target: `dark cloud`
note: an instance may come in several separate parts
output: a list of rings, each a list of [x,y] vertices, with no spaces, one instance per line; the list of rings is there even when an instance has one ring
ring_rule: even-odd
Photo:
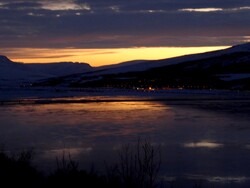
[[[0,48],[15,47],[29,47],[46,48],[50,47],[57,48],[65,47],[82,48],[99,48],[122,47],[147,46],[198,46],[221,45],[230,45],[243,42],[249,40],[250,26],[250,4],[249,0],[189,0],[185,1],[167,0],[104,0],[40,0],[32,1],[26,0],[12,1],[2,0],[0,3]]]
[[[28,2],[22,1],[14,1],[10,3],[10,2],[3,3],[2,8],[4,9],[15,10],[30,9],[34,9],[34,8],[36,9],[40,7],[40,4],[37,2],[30,2],[26,1]]]

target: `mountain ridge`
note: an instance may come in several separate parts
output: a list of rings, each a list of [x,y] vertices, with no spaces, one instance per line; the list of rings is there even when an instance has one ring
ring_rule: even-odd
[[[0,63],[12,63],[12,61],[7,57],[3,55],[0,55]]]
[[[85,72],[92,70],[92,68],[89,64],[85,63],[64,62],[48,63],[43,64],[35,63],[28,64],[16,62],[11,61],[8,57],[1,55],[0,56],[0,86],[17,86],[25,84],[26,85],[39,80],[47,79],[55,77],[75,74]]]
[[[105,87],[109,86],[114,87],[128,87],[132,88],[137,87],[175,87],[193,84],[199,85],[206,84],[208,89],[209,87],[228,88],[248,88],[248,81],[244,81],[245,86],[238,86],[242,83],[236,80],[250,79],[250,43],[245,43],[240,45],[236,45],[226,49],[203,53],[180,56],[180,57],[171,58],[156,60],[137,60],[99,67],[92,67],[86,63],[63,62],[42,64],[19,64],[11,61],[5,56],[0,56],[0,62],[3,61],[5,65],[0,63],[2,67],[9,63],[9,70],[11,73],[11,66],[17,66],[14,68],[24,71],[32,71],[33,74],[38,73],[39,76],[35,76],[28,73],[23,73],[26,77],[24,81],[35,83],[34,85],[45,86],[58,85],[56,86],[80,87]],[[0,73],[0,80],[6,80],[2,75],[5,75]],[[151,82],[155,79],[155,83]],[[190,84],[186,82],[189,80]],[[3,72],[1,67],[0,71]],[[211,83],[212,80],[215,84]],[[14,80],[18,78],[13,78]],[[195,80],[200,80],[199,82]]]
[[[114,66],[107,69],[93,71],[82,74],[71,76],[64,78],[58,78],[55,80],[48,80],[40,84],[43,85],[66,85],[70,87],[114,87],[137,88],[180,88],[189,88],[210,89],[214,88],[221,89],[250,89],[250,43],[246,43],[246,44],[234,46],[227,49],[203,53],[178,57],[174,58],[158,60],[154,60],[143,62],[139,62],[134,65],[129,64],[128,66],[116,67]]]

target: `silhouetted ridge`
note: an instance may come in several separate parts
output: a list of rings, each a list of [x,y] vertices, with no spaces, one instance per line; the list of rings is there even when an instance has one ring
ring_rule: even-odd
[[[0,63],[8,63],[13,62],[5,56],[0,55]]]
[[[250,42],[246,43],[233,46],[231,49],[234,49],[238,51],[244,51],[242,52],[246,51],[250,51]]]

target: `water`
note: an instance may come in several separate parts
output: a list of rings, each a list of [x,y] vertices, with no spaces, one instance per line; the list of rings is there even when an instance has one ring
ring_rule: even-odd
[[[70,153],[73,159],[77,160],[85,168],[89,167],[92,162],[97,166],[103,165],[105,161],[110,164],[116,159],[119,148],[125,144],[136,144],[139,138],[149,140],[152,144],[161,146],[162,156],[161,175],[166,182],[172,183],[180,179],[187,179],[191,181],[204,181],[208,184],[218,183],[221,187],[236,185],[236,187],[248,185],[250,176],[250,100],[178,100],[150,101],[120,100],[113,102],[102,102],[68,103],[24,104],[0,105],[0,141],[3,145],[4,149],[10,152],[19,152],[33,147],[36,154],[34,162],[40,169],[46,170],[55,168],[55,158],[62,156],[63,152]]]

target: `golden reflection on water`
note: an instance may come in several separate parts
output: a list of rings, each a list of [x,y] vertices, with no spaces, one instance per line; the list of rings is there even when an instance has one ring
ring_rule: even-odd
[[[223,147],[223,144],[218,143],[210,141],[203,140],[205,141],[195,142],[186,143],[185,142],[184,147],[191,148],[212,148],[210,149],[215,148]]]
[[[125,101],[121,102],[100,102],[78,103],[68,103],[21,105],[12,106],[1,115],[6,116],[6,126],[11,127],[16,130],[12,132],[12,138],[20,137],[20,142],[24,145],[34,142],[36,148],[42,147],[44,151],[43,157],[48,158],[52,158],[58,156],[62,156],[63,152],[69,153],[73,156],[83,155],[87,155],[96,150],[96,148],[107,148],[111,149],[117,144],[115,140],[124,138],[125,139],[132,137],[136,138],[141,134],[145,134],[149,135],[154,133],[161,126],[165,124],[166,118],[171,118],[173,114],[168,106],[156,102],[138,101]],[[24,136],[20,135],[22,131]],[[10,119],[14,120],[11,123]],[[18,130],[16,127],[18,124]]]
[[[163,117],[172,116],[168,106],[156,102],[134,101],[126,101],[124,102],[101,102],[79,103],[48,104],[38,105],[17,105],[11,109],[11,113],[19,123],[23,124],[24,127],[32,126],[41,126],[45,127],[48,126],[52,127],[57,126],[61,127],[65,131],[63,134],[67,135],[67,131],[72,131],[71,127],[76,127],[81,132],[89,137],[95,137],[111,135],[125,135],[134,134],[140,132],[148,132],[157,128],[156,121],[159,121],[160,117],[165,116]],[[169,114],[165,112],[169,110]]]
[[[108,159],[113,160],[112,155],[123,143],[136,144],[139,136],[151,138],[154,143],[162,143],[162,153],[165,157],[166,161],[165,171],[171,173],[166,176],[172,178],[172,173],[183,175],[190,174],[206,175],[204,179],[211,182],[218,181],[224,181],[225,178],[232,177],[230,181],[240,182],[245,180],[243,176],[249,177],[248,169],[246,165],[249,161],[249,157],[241,157],[250,155],[249,126],[249,119],[245,119],[240,116],[234,116],[216,111],[205,109],[205,110],[191,106],[189,101],[188,106],[185,102],[179,102],[133,101],[116,101],[108,102],[105,98],[105,102],[62,103],[40,104],[12,105],[0,106],[0,143],[4,143],[8,150],[25,149],[29,146],[33,146],[41,153],[44,153],[39,156],[47,159],[70,153],[74,157],[79,157],[79,159],[86,162],[101,161]],[[232,173],[227,171],[227,166],[231,167],[235,170]],[[197,178],[193,176],[190,178]]]

